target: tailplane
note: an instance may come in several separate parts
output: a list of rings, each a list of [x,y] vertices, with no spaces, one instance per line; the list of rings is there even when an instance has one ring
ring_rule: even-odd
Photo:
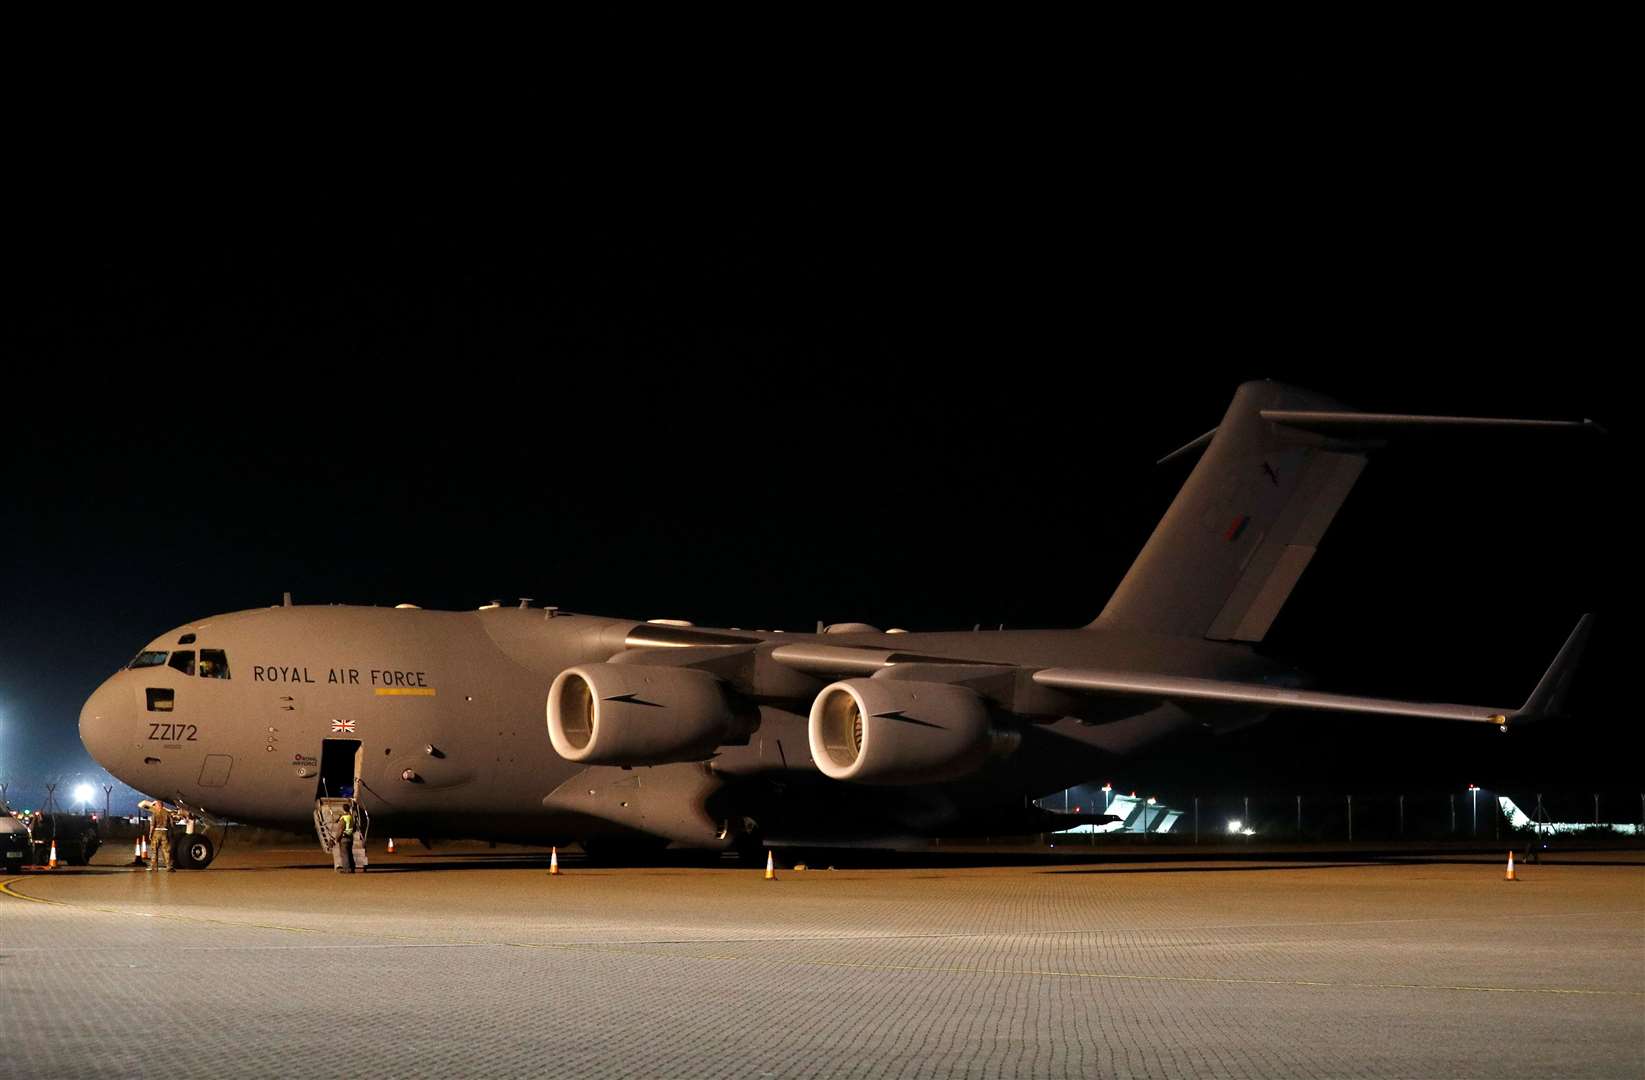
[[[1166,459],[1203,449],[1203,455],[1129,571],[1092,627],[1254,643],[1262,640],[1316,552],[1319,543],[1363,470],[1367,452],[1394,438],[1412,435],[1465,435],[1481,431],[1550,430],[1604,432],[1590,421],[1576,422],[1362,413],[1346,409],[1324,395],[1274,382],[1260,381],[1241,384],[1221,424]]]

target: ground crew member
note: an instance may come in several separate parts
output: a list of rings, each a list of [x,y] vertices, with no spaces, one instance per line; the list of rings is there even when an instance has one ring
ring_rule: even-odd
[[[358,799],[351,802],[351,808],[355,829],[352,839],[352,856],[355,873],[363,873],[367,871],[368,861],[365,843],[365,837],[364,820],[362,816]]]
[[[172,823],[172,814],[162,800],[152,800],[145,804],[150,811],[149,837],[151,858],[148,870],[153,871],[163,869],[169,872],[175,870],[170,841],[170,827]]]
[[[335,827],[334,840],[334,864],[339,873],[352,873],[354,869],[354,845],[356,826],[356,819],[351,805],[346,805],[339,816]]]

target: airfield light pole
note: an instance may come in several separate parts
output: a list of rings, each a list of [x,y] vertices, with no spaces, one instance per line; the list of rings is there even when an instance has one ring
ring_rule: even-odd
[[[1594,804],[1594,824],[1598,825],[1600,820],[1599,809],[1599,794],[1595,793],[1593,796]]]
[[[1347,840],[1351,843],[1353,839],[1352,824],[1352,794],[1346,795],[1347,805]]]
[[[1111,811],[1112,791],[1112,784],[1109,782],[1103,785],[1101,790],[1104,792],[1104,814],[1107,815]],[[1090,836],[1090,842],[1093,847],[1095,844],[1096,827],[1093,826]]]
[[[1402,793],[1398,797],[1399,831],[1400,836],[1403,837],[1404,833],[1404,797]]]
[[[1472,807],[1472,822],[1471,835],[1477,837],[1477,794],[1479,789],[1477,785],[1469,784],[1469,791],[1471,795]]]
[[[111,816],[111,798],[113,785],[107,784],[102,786],[105,793],[105,812],[104,819],[106,823]]]

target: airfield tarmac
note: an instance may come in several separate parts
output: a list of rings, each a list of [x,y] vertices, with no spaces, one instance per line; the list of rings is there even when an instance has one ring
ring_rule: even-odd
[[[120,866],[130,849],[104,849],[92,867],[8,879],[0,899],[0,1074],[22,1076],[813,1076],[1617,1077],[1645,1074],[1645,868],[1637,854],[1524,867],[1511,884],[1496,861],[1139,862],[784,871],[771,883],[755,870],[668,866],[604,870],[567,857],[561,877],[547,876],[545,853],[478,846],[374,856],[370,874],[338,876],[318,850],[231,848],[206,872],[142,873]]]

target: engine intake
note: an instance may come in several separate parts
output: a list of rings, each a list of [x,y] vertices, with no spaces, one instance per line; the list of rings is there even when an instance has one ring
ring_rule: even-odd
[[[599,663],[572,667],[561,672],[549,689],[546,726],[556,752],[569,761],[594,765],[644,766],[705,759],[723,744],[745,740],[755,725],[755,716],[736,707],[721,680],[706,672],[685,668]]]
[[[873,784],[907,784],[953,780],[977,771],[991,752],[1013,744],[1011,735],[995,731],[984,699],[968,689],[947,684],[876,678],[843,680],[827,686],[813,701],[807,733],[814,762],[824,774],[834,779]]]

